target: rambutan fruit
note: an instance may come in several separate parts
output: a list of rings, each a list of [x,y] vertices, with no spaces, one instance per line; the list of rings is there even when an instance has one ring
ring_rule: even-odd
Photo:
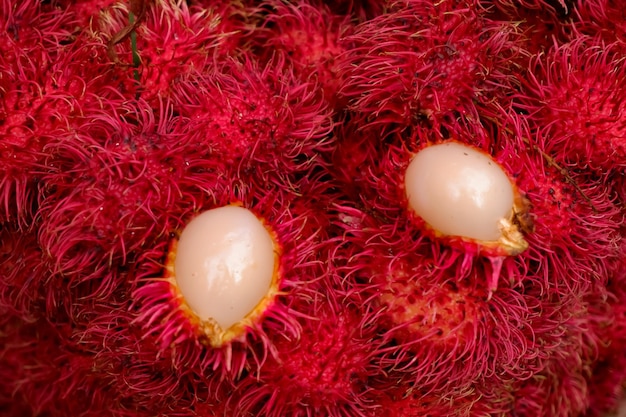
[[[51,7],[49,12],[39,1],[36,5],[29,1],[23,3],[25,7],[7,7],[13,13],[6,16],[5,28],[14,27],[14,37],[2,37],[8,43],[0,59],[0,87],[3,93],[0,99],[0,206],[0,221],[16,221],[23,226],[29,222],[44,191],[41,181],[41,172],[48,169],[45,164],[50,154],[47,149],[49,143],[70,134],[74,120],[81,117],[86,109],[93,106],[99,107],[102,100],[109,100],[115,89],[123,83],[119,78],[119,72],[105,60],[106,48],[85,34],[73,32],[76,21],[71,12]]]
[[[56,0],[54,3],[59,7],[63,7],[76,16],[77,22],[77,26],[83,30],[87,30],[91,25],[97,21],[101,13],[111,7],[116,3],[120,3],[120,0]],[[134,3],[139,3],[135,0],[133,0]]]
[[[213,67],[216,62],[226,57],[238,56],[244,48],[243,44],[247,28],[244,20],[238,18],[244,13],[236,2],[212,2],[210,6],[202,7],[195,5],[188,6],[186,1],[172,1],[158,0],[153,2],[141,1],[131,3],[119,2],[103,11],[92,31],[93,37],[99,37],[104,43],[109,45],[109,54],[113,62],[127,69],[127,76],[137,82],[138,91],[132,91],[153,104],[158,102],[159,97],[168,97],[176,84],[183,82],[191,75],[202,74]],[[133,12],[134,8],[141,8],[141,21],[137,15]]]
[[[590,405],[587,415],[591,417],[602,416],[606,413],[616,409],[620,401],[626,397],[626,315],[624,283],[626,279],[626,256],[622,255],[621,263],[610,276],[605,293],[598,293],[593,298],[589,297],[591,321],[591,329],[598,339],[597,355],[594,359],[588,379]],[[626,243],[621,245],[626,251]]]
[[[109,107],[91,110],[75,123],[73,132],[57,138],[46,147],[51,155],[46,162],[49,169],[41,174],[48,191],[39,208],[37,216],[40,245],[52,264],[55,271],[75,283],[96,279],[101,285],[99,292],[103,297],[111,289],[109,280],[104,278],[114,270],[132,263],[137,252],[150,247],[158,237],[165,235],[178,226],[177,220],[167,214],[175,200],[181,211],[191,210],[195,203],[192,198],[183,202],[180,184],[188,166],[186,157],[193,158],[193,154],[185,155],[185,143],[177,120],[171,117],[170,110],[165,103],[159,115],[154,115],[152,110],[145,102],[137,101],[133,104],[109,101]]]
[[[379,306],[379,323],[389,343],[380,349],[382,366],[391,378],[397,378],[417,395],[436,395],[443,398],[453,397],[449,390],[473,390],[489,381],[491,391],[511,387],[516,381],[541,380],[545,368],[554,360],[556,368],[565,366],[572,349],[581,350],[580,356],[589,364],[592,350],[583,345],[588,309],[579,299],[603,288],[620,253],[622,213],[611,190],[594,175],[570,174],[559,168],[530,138],[528,127],[518,115],[508,113],[497,125],[473,126],[473,130],[455,131],[454,139],[493,155],[487,161],[499,165],[510,181],[528,201],[527,211],[518,224],[529,247],[505,256],[442,238],[426,229],[412,214],[404,183],[411,161],[425,149],[441,146],[432,143],[455,143],[432,132],[415,128],[405,137],[387,136],[383,142],[369,137],[367,132],[339,131],[338,145],[334,170],[346,184],[354,201],[339,209],[337,218],[352,252],[344,256],[350,260],[344,273],[368,302]],[[585,384],[586,367],[572,368],[572,379]],[[494,409],[510,410],[515,407],[511,397],[508,403],[494,402]],[[572,412],[584,411],[586,398],[571,406]],[[551,404],[539,402],[539,410],[550,410]],[[432,167],[433,176],[448,177]],[[538,387],[537,402],[546,391]],[[428,186],[422,186],[419,191],[428,193]],[[442,213],[446,209],[435,203]]]
[[[508,21],[516,26],[516,45],[518,52],[514,57],[515,65],[509,66],[516,77],[523,79],[528,66],[528,62],[531,57],[546,52],[556,43],[563,43],[571,39],[571,27],[568,19],[563,19],[550,8],[540,7],[536,9],[519,6],[510,2],[496,1],[481,1],[484,19],[500,21]]]
[[[371,359],[376,349],[374,316],[342,302],[330,293],[324,299],[318,300],[307,310],[310,317],[299,317],[301,331],[298,337],[276,334],[272,337],[273,351],[257,372],[248,374],[235,383],[235,390],[241,395],[230,398],[237,415],[253,415],[261,417],[282,417],[311,416],[347,417],[370,416],[379,405],[374,401],[381,395],[371,385],[372,381],[383,376],[383,371]]]
[[[463,239],[478,242],[490,252],[507,255],[516,255],[529,247],[522,234],[522,219],[529,216],[527,203],[519,193],[507,174],[491,156],[473,147],[452,140],[443,143],[427,146],[416,153],[406,168],[404,183],[408,205],[436,234],[444,236],[457,236]]]
[[[46,267],[45,258],[38,244],[36,234],[30,231],[20,230],[16,227],[0,226],[0,310],[5,314],[20,317],[25,321],[32,321],[44,314],[39,303],[41,298],[43,284],[50,274]]]
[[[355,229],[345,238],[351,247],[367,238],[367,245],[355,247],[347,273],[368,303],[380,307],[374,309],[380,328],[388,342],[377,349],[380,365],[389,379],[398,381],[395,387],[404,387],[395,394],[404,400],[394,406],[400,410],[397,415],[508,415],[515,408],[521,415],[575,415],[584,410],[588,401],[585,381],[600,339],[590,331],[589,305],[576,294],[560,293],[556,286],[546,289],[540,276],[533,275],[529,268],[520,285],[500,288],[489,298],[485,278],[491,273],[478,263],[464,266],[460,261],[437,265],[438,249],[426,241],[414,242],[409,236],[416,233],[400,225],[374,228],[376,221],[361,215],[360,229]],[[550,366],[570,369],[567,379],[556,371],[545,371]],[[578,402],[566,403],[564,393],[575,395]],[[343,210],[352,219],[359,218],[358,211]],[[506,270],[508,276],[520,273]],[[550,410],[561,410],[555,414]]]
[[[588,0],[577,2],[576,6],[572,15],[573,25],[577,32],[592,36],[598,36],[605,40],[606,43],[610,44],[618,41],[622,42],[626,41],[626,13],[621,2],[613,0]]]
[[[44,12],[39,1],[26,1],[18,5],[5,0],[0,5],[0,91],[0,186],[0,222],[16,221],[24,225],[32,214],[33,207],[38,197],[37,180],[33,175],[33,166],[41,162],[42,149],[47,137],[63,126],[63,118],[56,111],[56,106],[67,110],[69,98],[61,93],[65,85],[59,88],[50,81],[50,74],[58,75],[59,67],[55,66],[56,57],[61,54],[59,44],[71,41],[71,34],[62,28],[66,15],[56,10]]]
[[[19,417],[31,415],[44,415],[54,417],[62,417],[71,415],[90,416],[131,416],[130,409],[119,403],[113,393],[117,387],[107,385],[105,374],[95,367],[92,353],[81,352],[74,348],[70,341],[72,329],[70,323],[61,323],[44,319],[28,322],[17,316],[7,316],[3,314],[3,321],[0,325],[0,376],[2,380],[0,387],[0,409],[5,417]],[[144,416],[139,408],[135,408],[131,415]]]
[[[258,181],[262,188],[276,177],[292,178],[309,172],[312,166],[322,164],[322,156],[331,152],[333,143],[330,133],[332,129],[331,112],[316,91],[316,84],[301,81],[290,71],[286,62],[281,59],[262,66],[251,58],[242,60],[227,60],[202,74],[176,86],[176,91],[173,97],[174,107],[181,115],[189,119],[190,140],[206,144],[206,157],[223,160],[232,174],[249,181]]]
[[[484,2],[490,6],[494,6],[502,10],[511,15],[525,16],[533,15],[545,20],[555,21],[558,19],[563,20],[570,15],[578,2],[575,0],[497,0]]]
[[[389,1],[385,0],[381,1],[375,0],[316,0],[316,4],[318,4],[322,7],[327,6],[335,13],[341,14],[350,17],[352,21],[363,22],[383,14],[388,6]]]
[[[537,137],[542,138],[542,146],[546,152],[554,157],[557,162],[575,168],[588,168],[605,172],[623,170],[626,165],[626,132],[624,127],[626,110],[625,89],[621,81],[626,77],[626,66],[621,58],[624,48],[619,44],[606,45],[601,39],[582,36],[571,42],[557,47],[544,56],[539,56],[533,60],[529,76],[516,100],[516,105],[526,113]]]
[[[492,399],[483,395],[477,386],[470,389],[450,392],[445,395],[425,395],[410,389],[398,390],[391,389],[386,391],[374,416],[379,417],[421,417],[425,416],[432,417],[467,417],[490,416],[505,416],[508,408],[498,407],[499,403],[506,403],[510,394],[501,389],[496,391],[499,397]]]
[[[348,126],[338,131],[338,147],[335,155],[334,174],[345,183],[348,193],[364,211],[384,219],[383,224],[391,230],[403,225],[417,234],[406,237],[417,241],[427,236],[430,242],[445,243],[451,250],[443,250],[440,256],[466,259],[466,263],[479,258],[493,262],[495,276],[489,286],[493,288],[497,281],[497,270],[514,266],[516,278],[510,278],[517,283],[530,273],[526,270],[531,266],[533,273],[544,277],[547,289],[549,280],[558,288],[589,287],[591,277],[606,277],[608,265],[618,257],[618,246],[622,216],[614,194],[604,183],[594,176],[570,174],[559,166],[540,148],[533,146],[538,140],[530,140],[531,134],[523,119],[511,113],[500,121],[500,126],[466,126],[465,132],[458,128],[453,139],[488,151],[507,175],[523,200],[527,211],[517,212],[515,223],[528,245],[528,249],[515,257],[499,258],[503,253],[491,252],[488,247],[455,241],[430,232],[410,208],[405,185],[407,168],[416,153],[432,144],[447,141],[431,131],[415,128],[409,137],[388,136],[383,144],[365,132],[355,132]]]
[[[193,363],[200,372],[219,369],[218,375],[224,379],[229,379],[264,363],[273,350],[270,335],[280,334],[297,339],[301,333],[300,326],[294,318],[303,313],[292,306],[296,300],[314,297],[318,291],[316,282],[327,280],[327,264],[317,257],[326,242],[327,215],[317,207],[324,206],[325,183],[311,175],[309,184],[294,182],[286,186],[270,185],[263,189],[251,187],[239,178],[219,178],[204,186],[212,199],[199,207],[204,213],[196,216],[184,215],[186,227],[175,230],[172,244],[162,241],[138,261],[140,266],[134,297],[138,311],[137,323],[143,327],[145,333],[157,337],[159,349],[176,348],[176,363]],[[235,256],[244,244],[235,240],[234,235],[221,238],[216,235],[221,228],[214,226],[206,232],[187,231],[204,222],[203,216],[213,217],[219,222],[225,222],[229,212],[243,214],[251,220],[249,226],[260,230],[264,242],[262,251],[266,253],[267,271],[262,274],[260,261],[244,271],[240,265],[227,266],[228,249]],[[190,244],[189,236],[196,234],[203,239],[213,239],[220,243],[213,255],[196,253],[203,244]],[[189,263],[197,256],[207,256],[204,269],[217,264],[213,272],[209,270],[188,273]],[[244,272],[251,277],[236,282],[238,274]],[[259,242],[245,244],[257,251]],[[215,279],[214,285],[207,283],[207,279]],[[220,312],[213,308],[221,305]],[[243,282],[255,282],[254,286]],[[217,250],[223,246],[223,253]]]
[[[350,49],[350,45],[344,42],[345,37],[351,33],[354,27],[349,16],[332,13],[328,6],[304,1],[292,4],[281,0],[264,1],[259,8],[259,13],[263,13],[263,25],[255,31],[252,42],[264,62],[276,59],[275,54],[280,53],[285,55],[284,59],[290,65],[297,78],[307,82],[313,79],[319,84],[331,108],[340,108],[336,95],[342,81],[336,61],[338,56]]]
[[[478,120],[478,107],[499,100],[505,100],[511,86],[515,81],[509,66],[518,51],[515,26],[511,23],[485,19],[476,3],[471,1],[443,1],[434,3],[426,0],[407,0],[394,2],[387,13],[358,25],[354,34],[346,37],[345,42],[355,46],[340,57],[339,67],[344,81],[338,94],[348,101],[348,108],[354,112],[354,123],[360,126],[378,125],[382,128],[400,130],[425,120],[437,127],[444,122],[452,122],[459,117]]]

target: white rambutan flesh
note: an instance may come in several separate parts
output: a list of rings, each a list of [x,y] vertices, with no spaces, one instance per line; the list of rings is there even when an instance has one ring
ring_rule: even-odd
[[[405,187],[409,208],[439,235],[457,237],[496,249],[509,255],[514,255],[526,249],[527,245],[516,223],[518,214],[525,210],[516,188],[503,168],[489,155],[475,148],[458,142],[451,141],[425,147],[414,155],[405,172]]]
[[[205,211],[190,221],[182,231],[175,246],[172,275],[176,286],[186,305],[197,318],[213,346],[218,346],[241,334],[244,326],[253,322],[261,315],[276,292],[277,280],[277,247],[271,233],[257,216],[247,209],[239,206],[229,205]]]

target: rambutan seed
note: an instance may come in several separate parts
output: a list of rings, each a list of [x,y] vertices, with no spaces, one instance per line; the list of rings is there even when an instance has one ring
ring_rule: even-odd
[[[178,240],[172,243],[168,257],[168,278],[184,300],[185,310],[195,318],[213,346],[218,347],[243,334],[244,328],[257,320],[277,293],[278,265],[278,249],[272,234],[260,220],[248,209],[235,205],[228,205],[205,211],[191,220],[182,231]]]
[[[452,141],[429,146],[416,153],[406,169],[405,178],[405,187],[409,208],[422,219],[438,235],[459,237],[476,242],[502,255],[518,255],[529,246],[520,230],[518,217],[525,214],[528,209],[516,188],[503,168],[489,155],[480,150],[458,142]]]

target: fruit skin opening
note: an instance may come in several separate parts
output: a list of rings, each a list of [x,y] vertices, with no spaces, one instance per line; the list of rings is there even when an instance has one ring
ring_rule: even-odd
[[[481,150],[454,140],[427,146],[413,155],[406,169],[404,180],[405,195],[408,209],[436,238],[473,244],[477,245],[479,250],[493,256],[510,256],[517,255],[527,249],[528,245],[521,231],[531,231],[530,203],[519,191],[504,169],[488,154]]]
[[[165,279],[169,282],[173,298],[179,305],[180,309],[188,319],[197,329],[200,340],[213,347],[221,347],[235,340],[244,340],[247,329],[254,327],[264,314],[274,303],[276,296],[280,294],[279,288],[280,282],[280,257],[281,253],[275,234],[262,219],[258,219],[273,241],[273,269],[271,281],[266,293],[255,306],[242,319],[227,327],[223,326],[213,317],[202,318],[190,305],[183,294],[176,278],[176,262],[181,232],[170,242],[165,268],[166,272]],[[236,205],[222,207],[242,207]]]

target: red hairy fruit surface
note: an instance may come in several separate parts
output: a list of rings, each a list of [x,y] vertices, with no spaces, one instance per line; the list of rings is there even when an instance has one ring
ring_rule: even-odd
[[[512,17],[524,17],[533,15],[544,21],[551,21],[555,23],[560,20],[564,20],[574,12],[578,2],[575,0],[494,0],[496,1],[483,2],[486,7],[495,7],[507,13]]]
[[[626,294],[624,285],[626,281],[626,244],[622,243],[622,258],[609,278],[606,292],[599,293],[590,298],[590,315],[592,315],[591,328],[601,341],[597,347],[598,351],[589,374],[588,381],[590,396],[590,407],[589,416],[602,416],[618,407],[620,398],[623,404],[624,390],[626,379]]]
[[[239,414],[269,417],[288,417],[322,415],[333,417],[369,416],[372,408],[378,405],[371,400],[379,395],[370,385],[369,380],[381,375],[381,370],[376,368],[370,360],[376,345],[372,338],[373,323],[367,315],[363,317],[350,306],[341,305],[329,295],[330,301],[323,301],[307,309],[308,316],[298,320],[303,329],[297,337],[273,336],[274,350],[257,373],[251,373],[236,382],[235,390],[242,394],[230,400]]]
[[[407,402],[403,412],[410,413],[411,407],[435,415],[481,415],[485,413],[508,413],[512,410],[531,410],[536,415],[550,415],[554,409],[564,416],[583,412],[589,403],[586,378],[596,359],[598,348],[606,339],[591,330],[596,320],[603,320],[604,315],[591,312],[603,304],[596,300],[582,301],[583,288],[574,294],[557,282],[545,282],[543,277],[531,270],[532,260],[525,266],[506,263],[501,277],[520,281],[516,284],[504,281],[490,297],[485,283],[490,273],[479,260],[466,266],[462,259],[446,258],[446,249],[412,236],[416,233],[404,224],[382,225],[379,220],[344,208],[343,212],[352,222],[345,224],[347,246],[354,249],[345,256],[352,261],[347,264],[345,274],[367,303],[379,307],[373,313],[387,342],[378,348],[379,363],[386,375],[414,397]],[[588,294],[601,290],[602,284],[592,284],[590,279],[584,291]],[[568,368],[567,378],[560,379],[561,373],[549,370]],[[446,405],[446,401],[428,401],[430,396],[455,402]]]
[[[626,89],[622,82],[626,74],[626,66],[619,57],[623,56],[624,47],[617,43],[607,45],[598,37],[593,38],[582,36],[573,41],[554,48],[544,56],[537,56],[532,62],[529,76],[516,100],[518,107],[529,114],[528,119],[546,151],[561,164],[577,168],[588,168],[604,172],[623,170],[626,165]]]
[[[239,55],[244,49],[244,40],[247,29],[241,4],[230,2],[212,2],[210,6],[189,5],[183,1],[175,1],[156,0],[148,2],[140,2],[141,15],[132,17],[138,19],[134,25],[130,22],[133,6],[120,1],[102,12],[96,25],[90,30],[94,37],[100,38],[102,42],[108,45],[108,51],[111,61],[117,65],[126,69],[126,75],[130,80],[136,80],[136,89],[129,91],[152,103],[170,95],[174,86],[191,76],[204,73],[226,57]]]
[[[626,40],[626,12],[621,2],[617,0],[588,0],[578,2],[573,14],[573,26],[575,30],[574,34],[577,35],[581,33],[592,36],[598,36],[605,40],[608,44],[618,41],[622,42]]]
[[[122,0],[56,0],[53,2],[55,7],[65,9],[67,13],[71,13],[76,17],[77,25],[81,30],[87,30],[92,24],[96,23],[102,14],[108,9],[117,3],[122,3]],[[131,3],[140,3],[147,0],[132,0]]]
[[[181,121],[171,116],[171,109],[164,104],[157,115],[142,101],[128,103],[109,101],[107,107],[89,109],[71,134],[58,137],[49,146],[51,156],[48,161],[49,169],[41,175],[49,190],[38,211],[40,244],[55,270],[74,282],[96,279],[101,280],[112,269],[123,268],[137,258],[136,254],[151,247],[157,237],[165,235],[179,224],[179,219],[171,215],[171,207],[176,204],[179,213],[191,210],[196,201],[186,193],[184,178],[187,170],[193,168],[197,156],[193,151],[196,145],[189,146],[182,135]],[[109,282],[102,282],[101,295],[106,294]]]
[[[321,155],[329,153],[333,143],[329,135],[332,128],[331,112],[319,97],[315,84],[300,80],[290,71],[286,62],[281,59],[262,65],[251,59],[239,60],[228,60],[183,83],[177,84],[173,100],[175,109],[189,120],[190,139],[206,145],[206,157],[220,160],[229,166],[228,170],[246,180],[253,178],[269,184],[278,176],[288,178],[307,172],[313,167],[322,163]]]
[[[94,365],[93,353],[79,352],[70,341],[72,330],[70,323],[49,322],[45,319],[26,323],[22,318],[3,314],[3,319],[0,325],[0,376],[3,382],[0,386],[0,408],[6,417],[19,417],[27,415],[44,415],[54,417],[62,417],[70,415],[93,416],[128,416],[126,407],[115,394],[117,387],[108,385],[105,370]],[[136,408],[134,415],[141,416],[145,415],[140,408]]]
[[[278,0],[262,2],[259,13],[263,16],[262,27],[258,29],[252,39],[256,49],[264,62],[274,59],[277,53],[284,54],[296,77],[304,81],[315,81],[320,84],[326,100],[332,108],[340,108],[336,95],[342,81],[337,61],[338,56],[350,49],[351,45],[343,40],[354,30],[350,16],[333,13],[328,6],[305,1],[291,4]]]
[[[617,259],[623,213],[615,195],[602,180],[592,175],[570,174],[562,169],[540,148],[533,148],[534,142],[528,142],[531,133],[522,119],[512,113],[501,119],[500,126],[457,126],[454,139],[488,150],[529,203],[524,234],[530,247],[516,257],[508,257],[500,264],[477,254],[482,251],[484,257],[493,255],[475,244],[453,237],[439,236],[426,227],[423,221],[409,210],[404,187],[404,174],[413,154],[430,143],[437,143],[443,140],[430,130],[417,128],[403,135],[390,135],[382,142],[368,132],[353,130],[350,126],[337,130],[338,144],[334,157],[334,174],[343,184],[344,189],[360,209],[379,217],[394,243],[401,249],[405,242],[392,234],[400,226],[408,228],[407,237],[415,242],[425,238],[437,245],[442,244],[441,256],[448,259],[459,258],[471,263],[473,259],[485,264],[486,271],[498,267],[517,270],[508,280],[515,283],[527,275],[542,279],[547,288],[549,282],[566,291],[585,291],[595,279],[606,279],[608,266]],[[496,273],[492,284],[498,283]]]
[[[0,227],[0,310],[4,314],[13,315],[25,321],[31,322],[45,314],[40,303],[44,297],[46,285],[50,282],[51,275],[41,249],[38,244],[36,233],[20,230],[16,227]]]
[[[25,226],[30,220],[39,195],[38,177],[35,173],[35,168],[43,164],[46,155],[45,146],[50,139],[66,131],[69,117],[78,112],[81,101],[85,99],[85,90],[88,83],[84,78],[85,72],[89,73],[89,78],[97,78],[102,75],[97,60],[93,60],[94,50],[82,39],[77,40],[67,28],[75,23],[71,15],[56,9],[47,9],[38,1],[29,0],[16,4],[6,1],[0,2],[0,89],[0,184],[0,222],[15,221]],[[92,67],[85,68],[86,60],[91,61]]]
[[[95,368],[105,380],[107,386],[119,387],[119,391],[109,394],[110,402],[122,404],[126,409],[143,410],[150,415],[159,415],[165,409],[171,410],[168,414],[180,416],[211,407],[217,413],[230,391],[228,385],[219,384],[220,375],[212,370],[201,368],[198,359],[188,355],[177,343],[163,350],[154,336],[146,334],[137,321],[137,313],[130,305],[132,300],[127,293],[129,286],[125,285],[117,292],[125,295],[118,300],[98,303],[83,303],[82,308],[83,320],[79,320],[74,336],[82,349],[93,354],[92,360]]]
[[[362,22],[371,19],[384,13],[389,2],[390,1],[384,0],[315,0],[314,4],[322,4],[328,6],[333,12],[351,17],[351,19],[357,22]]]
[[[348,107],[356,113],[361,127],[371,124],[380,124],[382,129],[387,130],[395,126],[403,128],[425,119],[438,123],[454,120],[460,115],[477,119],[477,108],[498,99],[506,100],[506,92],[514,81],[509,64],[518,51],[514,26],[509,22],[486,19],[481,15],[478,5],[471,1],[443,1],[435,3],[424,0],[395,1],[387,13],[358,25],[354,34],[347,37],[345,41],[354,45],[339,61],[344,81],[340,89],[340,96],[348,100]]]

